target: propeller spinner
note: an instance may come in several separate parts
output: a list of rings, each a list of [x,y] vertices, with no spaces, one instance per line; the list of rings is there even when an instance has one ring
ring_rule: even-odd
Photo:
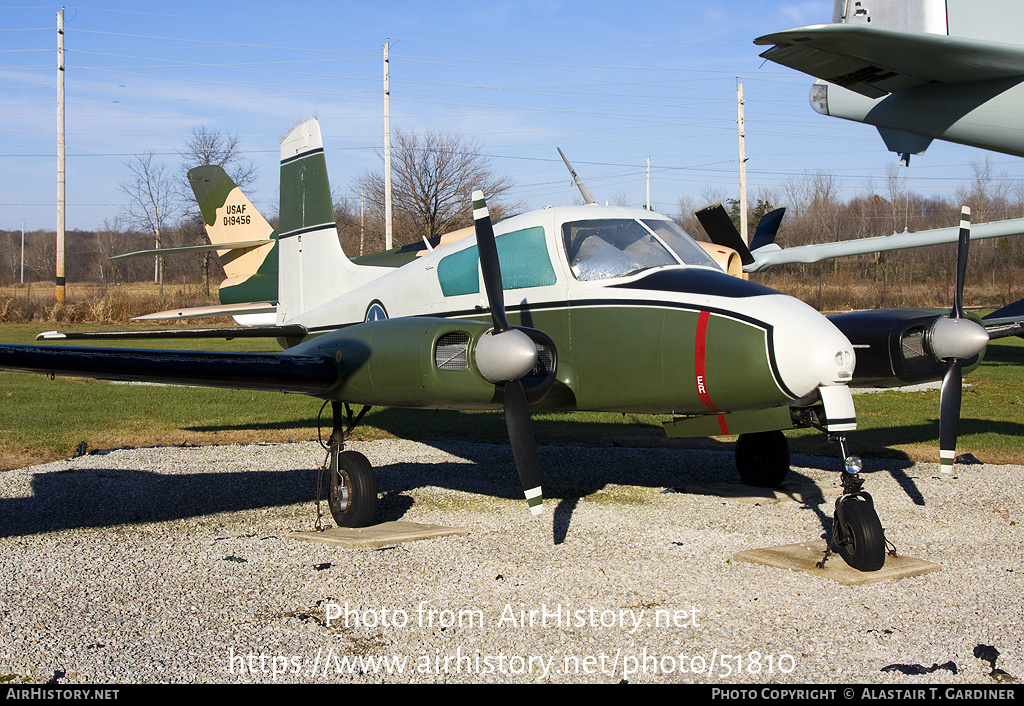
[[[528,335],[521,331],[510,327],[506,319],[500,267],[492,224],[482,190],[472,193],[473,211],[480,263],[486,295],[492,318],[493,330],[480,339],[474,352],[474,360],[482,376],[502,392],[505,419],[515,462],[530,510],[535,515],[542,513],[542,491],[537,447],[530,417],[529,403],[521,379],[530,372],[537,363],[538,353],[536,345]]]
[[[963,289],[968,257],[970,234],[970,208],[965,206],[962,210],[958,246],[954,306],[949,316],[937,319],[929,333],[932,349],[936,356],[949,362],[942,383],[940,398],[940,458],[941,470],[946,473],[952,473],[954,463],[962,394],[962,368],[964,360],[970,359],[984,350],[990,339],[984,327],[966,317],[963,306]]]

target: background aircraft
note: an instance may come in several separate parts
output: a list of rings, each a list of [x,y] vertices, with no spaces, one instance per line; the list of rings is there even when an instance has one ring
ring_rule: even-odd
[[[921,154],[934,138],[1024,157],[1024,131],[1020,130],[1024,107],[1024,4],[1007,0],[836,0],[831,24],[813,25],[765,35],[754,40],[755,45],[774,45],[760,56],[819,78],[811,90],[811,105],[820,113],[876,126],[887,147],[908,162],[910,154]]]
[[[211,244],[137,251],[116,256],[109,259],[162,256],[186,253],[215,251],[227,275],[217,291],[222,306],[180,308],[155,313],[135,318],[142,321],[164,321],[231,316],[240,324],[246,326],[266,326],[275,323],[277,291],[277,233],[220,166],[203,166],[190,170],[187,176],[203,217],[205,229]]]
[[[546,209],[506,219],[493,228],[481,194],[474,195],[475,239],[465,238],[393,268],[358,264],[348,259],[339,245],[318,123],[314,120],[299,125],[282,141],[278,303],[274,331],[289,347],[279,355],[0,345],[0,369],[300,393],[331,401],[333,417],[329,503],[337,523],[353,527],[372,522],[377,502],[376,482],[368,459],[343,447],[355,422],[348,405],[459,409],[503,408],[523,491],[532,509],[540,508],[540,466],[530,422],[530,408],[644,412],[673,416],[665,426],[670,436],[740,435],[735,457],[742,479],[757,485],[778,486],[789,469],[788,445],[781,429],[815,426],[835,438],[845,458],[845,434],[857,425],[849,384],[858,382],[857,356],[866,356],[870,378],[897,379],[883,364],[908,366],[916,378],[945,379],[951,392],[942,396],[943,419],[959,416],[959,376],[977,362],[989,336],[963,313],[961,292],[967,258],[968,228],[961,228],[956,305],[953,310],[914,311],[912,327],[898,309],[834,323],[800,301],[727,274],[669,218],[646,210],[592,205]],[[885,554],[884,534],[869,494],[863,492],[859,461],[849,456],[843,478],[845,493],[837,500],[834,540],[846,562],[865,571],[882,567]],[[890,345],[893,335],[911,332],[922,340],[924,357]],[[856,353],[842,326],[875,337]]]

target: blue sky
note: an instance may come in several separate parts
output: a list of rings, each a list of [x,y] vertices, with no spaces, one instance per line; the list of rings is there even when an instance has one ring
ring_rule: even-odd
[[[411,131],[451,129],[479,142],[495,168],[515,180],[515,197],[531,208],[579,200],[555,148],[561,146],[598,201],[621,200],[638,205],[645,201],[646,159],[650,158],[654,209],[675,216],[680,196],[699,201],[708,193],[733,198],[738,192],[736,82],[744,84],[749,195],[817,170],[833,172],[848,197],[870,183],[884,195],[887,166],[896,161],[872,128],[815,114],[806,101],[812,79],[761,59],[752,38],[772,31],[830,20],[832,2],[646,2],[640,11],[625,3],[536,0],[485,2],[201,3],[190,0],[149,5],[99,1],[65,10],[68,229],[93,229],[118,216],[124,197],[116,188],[126,177],[125,161],[146,151],[185,173],[178,152],[197,125],[238,135],[247,157],[258,165],[260,177],[251,197],[268,216],[277,211],[279,139],[296,123],[315,114],[320,119],[333,189],[338,196],[352,196],[352,179],[378,165],[383,130],[382,47],[391,40],[391,127]],[[56,222],[56,14],[60,7],[10,1],[0,11],[0,168],[3,172],[0,229],[55,229]],[[972,177],[970,163],[987,153],[937,141],[905,171],[908,187],[923,194],[947,196]],[[1018,180],[1024,171],[1021,159],[992,154],[995,172]]]

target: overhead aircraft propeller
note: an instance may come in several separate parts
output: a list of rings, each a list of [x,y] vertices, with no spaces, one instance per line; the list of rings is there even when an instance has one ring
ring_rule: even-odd
[[[941,471],[951,474],[954,462],[962,395],[962,363],[983,351],[989,342],[989,336],[984,327],[966,317],[963,305],[963,290],[969,250],[970,230],[970,208],[965,205],[962,209],[958,246],[954,306],[950,315],[936,320],[929,334],[931,338],[931,348],[940,359],[949,361],[942,383],[940,398],[940,457]]]
[[[521,379],[530,372],[537,363],[538,353],[536,345],[528,335],[509,326],[506,317],[500,267],[492,224],[482,191],[477,190],[472,193],[473,211],[480,264],[493,324],[493,331],[480,338],[474,353],[475,362],[482,376],[502,390],[504,413],[513,455],[527,502],[534,515],[542,513],[542,496],[540,472],[536,441],[532,426],[528,401]]]
[[[772,243],[773,244],[786,209],[779,208],[763,215],[760,219],[751,238],[749,248],[721,203],[704,208],[694,213],[710,239],[715,244],[731,248],[739,254],[743,265],[753,264],[755,259],[751,252]]]

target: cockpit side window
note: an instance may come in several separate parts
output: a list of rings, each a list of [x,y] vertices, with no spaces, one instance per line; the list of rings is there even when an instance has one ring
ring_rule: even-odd
[[[669,247],[684,264],[720,268],[701,246],[675,222],[671,221],[655,219],[643,219],[643,223],[657,234],[660,239]]]
[[[638,221],[631,219],[600,219],[565,222],[562,227],[563,239],[568,260],[574,276],[580,280],[597,280],[618,277],[652,267],[680,264],[678,259],[645,227]]]

